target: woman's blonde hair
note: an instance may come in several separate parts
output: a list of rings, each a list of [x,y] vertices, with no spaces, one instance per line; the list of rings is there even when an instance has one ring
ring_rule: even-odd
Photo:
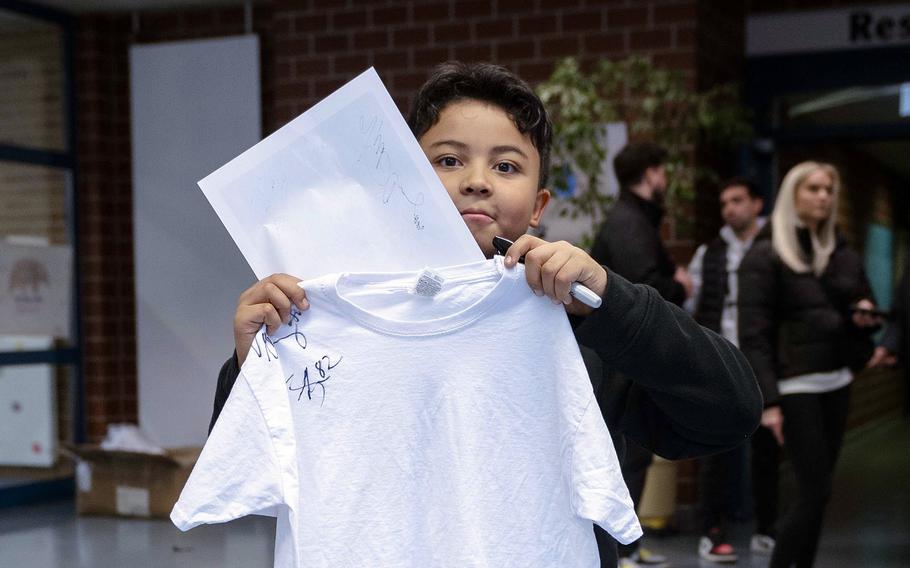
[[[791,168],[784,178],[779,190],[771,217],[772,229],[772,242],[774,250],[783,262],[794,271],[800,273],[812,272],[817,276],[823,273],[836,244],[835,225],[837,214],[837,204],[841,186],[840,174],[832,164],[810,161],[805,161]],[[813,251],[811,266],[802,250],[797,237],[797,228],[806,226],[797,215],[795,207],[796,190],[807,178],[818,170],[824,171],[831,177],[833,190],[831,215],[819,227],[817,232],[810,232]]]

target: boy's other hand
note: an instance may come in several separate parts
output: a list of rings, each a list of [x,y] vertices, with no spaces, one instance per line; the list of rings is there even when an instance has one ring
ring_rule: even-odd
[[[309,307],[305,291],[297,284],[302,280],[285,274],[273,274],[250,287],[240,295],[234,319],[234,337],[238,364],[243,364],[256,334],[263,324],[267,324],[267,333],[272,334],[282,325],[290,321],[292,304],[302,311]]]
[[[505,266],[511,268],[515,266],[521,256],[525,257],[526,277],[529,285],[535,294],[548,297],[556,303],[564,304],[568,313],[575,315],[587,315],[593,310],[570,295],[571,284],[576,281],[582,284],[598,295],[603,297],[607,284],[607,271],[583,250],[565,241],[551,243],[529,235],[523,235],[506,251]]]

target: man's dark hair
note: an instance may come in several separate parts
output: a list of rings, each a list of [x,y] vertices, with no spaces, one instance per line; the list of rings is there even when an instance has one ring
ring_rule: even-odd
[[[668,155],[666,150],[660,146],[651,142],[628,143],[615,157],[613,161],[614,170],[620,186],[621,190],[627,190],[641,182],[646,170],[651,167],[658,167],[666,163]]]
[[[723,193],[727,188],[741,186],[746,188],[750,197],[753,199],[763,199],[763,196],[757,184],[750,178],[742,176],[736,176],[725,181],[720,185],[719,194]]]
[[[552,126],[542,102],[528,84],[502,66],[485,63],[474,63],[448,62],[435,67],[429,78],[419,90],[411,107],[408,119],[408,123],[414,135],[419,139],[436,123],[445,107],[454,102],[467,99],[481,101],[497,106],[507,113],[521,134],[527,134],[540,156],[539,188],[546,187],[548,177],[552,136]]]

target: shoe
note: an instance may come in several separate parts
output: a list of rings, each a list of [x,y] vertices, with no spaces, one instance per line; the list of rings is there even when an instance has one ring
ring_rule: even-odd
[[[750,545],[750,549],[753,553],[765,555],[771,555],[775,546],[775,539],[770,536],[761,534],[754,534],[751,539]]]
[[[642,567],[661,568],[665,567],[669,565],[666,556],[655,553],[644,547],[639,547],[630,557],[637,565]]]
[[[716,563],[734,563],[739,559],[733,546],[719,538],[713,539],[708,536],[702,536],[699,542],[698,551],[699,556],[705,560]]]
[[[640,568],[639,564],[630,558],[626,557],[622,557],[624,558],[619,558],[618,568]]]

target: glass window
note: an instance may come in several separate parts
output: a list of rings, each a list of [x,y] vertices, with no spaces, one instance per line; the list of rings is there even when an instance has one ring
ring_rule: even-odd
[[[66,151],[66,132],[64,116],[64,88],[63,35],[60,26],[0,9],[0,83],[3,87],[0,91],[0,144],[52,151]]]

